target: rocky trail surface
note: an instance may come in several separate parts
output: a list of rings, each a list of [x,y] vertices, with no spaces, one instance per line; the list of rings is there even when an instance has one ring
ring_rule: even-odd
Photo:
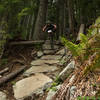
[[[7,85],[7,87],[10,87],[12,92],[11,93],[11,97],[9,96],[10,92],[9,94],[6,89],[5,91],[2,87],[0,93],[0,100],[38,100],[39,97],[43,96],[44,92],[45,91],[50,87],[53,81],[57,76],[61,76],[59,77],[64,78],[63,72],[61,73],[60,73],[63,68],[64,63],[70,60],[71,56],[72,55],[67,55],[67,52],[65,48],[60,46],[59,47],[59,43],[55,43],[54,48],[54,50],[52,50],[50,46],[50,42],[48,41],[47,40],[43,46],[43,49],[37,52],[36,53],[36,57],[32,62],[31,60],[30,66],[29,68],[19,75],[17,80],[16,81],[12,81],[13,84],[12,85],[9,83],[11,85]],[[4,87],[6,86],[5,84]]]

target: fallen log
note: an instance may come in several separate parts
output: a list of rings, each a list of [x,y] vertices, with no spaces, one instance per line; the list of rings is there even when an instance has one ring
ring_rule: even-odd
[[[13,78],[23,71],[26,67],[27,66],[24,66],[19,69],[7,75],[2,77],[1,79],[0,77],[0,86],[4,83]]]
[[[80,41],[80,34],[83,33],[84,33],[85,25],[83,24],[81,24],[80,27],[78,34],[76,41],[76,43],[79,43]]]
[[[41,41],[16,41],[8,43],[11,45],[24,45],[33,44],[44,43],[44,40],[39,40]]]
[[[0,75],[3,74],[9,70],[9,68],[6,68],[0,71]]]

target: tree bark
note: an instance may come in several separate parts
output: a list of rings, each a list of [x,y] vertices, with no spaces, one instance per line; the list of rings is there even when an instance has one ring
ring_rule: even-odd
[[[75,22],[74,11],[73,7],[74,9],[73,0],[67,0],[68,12],[69,20],[69,24],[70,32],[71,32],[74,37],[75,35]]]
[[[59,36],[58,37],[63,35],[64,34],[65,26],[65,22],[66,24],[65,19],[65,1],[67,0],[58,0],[57,3],[57,10],[58,14],[57,12],[58,16],[57,17],[58,21],[57,19],[58,26],[57,30],[58,28],[58,34]]]
[[[35,40],[41,40],[42,38],[42,41],[45,37],[45,35],[42,31],[42,29],[46,20],[46,15],[48,3],[48,0],[40,0],[40,4],[37,18],[36,22],[35,27],[33,38]]]
[[[0,75],[8,71],[10,69],[8,67],[0,71]]]
[[[2,58],[5,47],[7,35],[6,37],[6,23],[5,18],[2,18],[0,25],[0,60]]]

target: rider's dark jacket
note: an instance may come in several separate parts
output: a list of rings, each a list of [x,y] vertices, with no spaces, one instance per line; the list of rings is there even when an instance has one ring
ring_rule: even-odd
[[[52,24],[47,24],[43,27],[43,31],[48,32],[49,30],[53,30],[51,31],[54,32],[56,31],[56,25]]]

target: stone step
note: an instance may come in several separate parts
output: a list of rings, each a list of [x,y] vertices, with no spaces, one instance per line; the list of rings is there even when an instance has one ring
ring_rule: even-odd
[[[40,59],[38,59],[31,62],[32,67],[33,66],[37,65],[35,66],[41,66],[45,64],[51,65],[59,63],[59,60],[57,59],[58,60],[54,59],[46,59],[46,60],[44,59],[48,57],[46,56],[44,56]]]
[[[58,70],[58,68],[57,67],[52,65],[52,66],[44,64],[44,65],[37,66],[33,66],[27,70],[25,71],[23,75],[26,76],[32,75],[33,74],[38,73],[51,72]]]
[[[62,56],[63,55],[44,55],[46,56],[42,56],[41,59],[44,60],[60,60]]]
[[[14,96],[16,99],[17,100],[23,100],[25,98],[30,96],[30,98],[33,94],[38,95],[42,93],[43,93],[43,88],[44,90],[45,85],[47,85],[47,84],[52,82],[52,79],[51,79],[45,75],[40,73],[38,73],[30,77],[26,78],[23,79],[19,81],[14,85],[13,86]]]

